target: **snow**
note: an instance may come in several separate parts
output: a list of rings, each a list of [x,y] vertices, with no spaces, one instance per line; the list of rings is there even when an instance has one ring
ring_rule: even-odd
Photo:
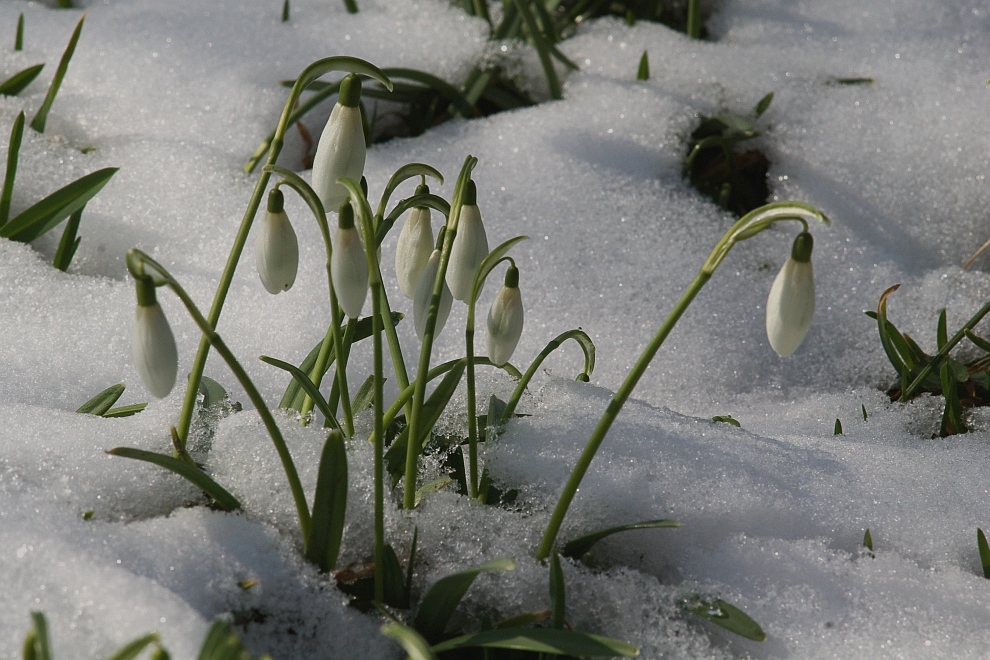
[[[889,300],[890,319],[932,351],[938,310],[947,308],[950,331],[968,319],[990,296],[986,256],[965,272],[959,266],[988,236],[990,121],[985,110],[990,12],[973,0],[789,2],[725,0],[708,25],[714,41],[697,43],[660,25],[603,19],[586,22],[561,48],[582,69],[565,77],[565,99],[482,119],[454,122],[370,148],[366,170],[373,197],[402,163],[421,161],[440,169],[447,181],[430,189],[449,199],[460,165],[469,153],[481,160],[474,176],[491,245],[525,233],[516,255],[527,323],[512,362],[524,368],[554,335],[581,326],[596,342],[598,363],[590,384],[574,383],[582,355],[571,342],[549,357],[521,413],[483,458],[498,482],[521,492],[515,509],[482,506],[441,490],[411,514],[386,506],[387,536],[403,559],[418,526],[417,593],[442,576],[502,555],[516,559],[515,571],[481,576],[465,600],[464,612],[499,617],[548,608],[547,570],[532,558],[557,496],[608,399],[732,219],[692,190],[679,173],[686,140],[700,112],[747,111],[769,90],[776,95],[763,121],[773,197],[814,203],[834,220],[814,232],[817,312],[803,346],[779,360],[765,340],[763,309],[772,279],[788,254],[795,227],[779,227],[736,246],[670,336],[602,446],[563,525],[561,540],[616,523],[674,517],[681,528],[622,533],[595,547],[596,570],[565,561],[569,620],[576,628],[635,642],[646,658],[980,657],[990,643],[985,623],[990,594],[977,554],[975,527],[987,527],[990,412],[973,410],[970,434],[935,440],[942,399],[892,404],[883,392],[894,379],[866,310],[894,283],[903,285]],[[0,498],[0,657],[17,657],[33,609],[47,613],[58,659],[104,657],[132,638],[156,629],[174,658],[192,658],[211,620],[232,614],[251,653],[283,657],[388,658],[402,652],[302,558],[294,506],[276,454],[246,395],[215,354],[206,368],[247,409],[213,423],[212,446],[199,448],[214,477],[246,505],[242,515],[210,511],[189,484],[158,468],[104,454],[117,445],[166,452],[184,392],[180,387],[133,418],[101,419],[72,412],[102,388],[124,382],[123,404],[149,400],[129,357],[134,294],[124,263],[125,250],[138,246],[163,263],[206,310],[257,177],[239,169],[276,122],[287,92],[278,85],[321,56],[346,54],[460,81],[479,57],[507,65],[539,96],[547,96],[537,58],[529,48],[486,44],[486,25],[443,0],[359,0],[360,14],[347,15],[341,2],[293,0],[291,22],[280,23],[281,2],[75,0],[87,12],[81,39],[43,135],[25,131],[13,201],[15,213],[67,182],[105,166],[121,169],[85,209],[78,252],[67,274],[51,268],[59,231],[28,246],[0,239]],[[300,240],[300,272],[291,292],[267,295],[245,251],[218,329],[274,408],[286,384],[285,374],[254,359],[263,354],[298,363],[326,330],[327,298],[322,240],[303,203],[290,193],[285,204]],[[0,80],[41,61],[46,70],[20,97],[0,97],[0,155],[18,111],[33,117],[82,9],[56,10],[42,2],[0,2]],[[370,444],[355,440],[349,450],[351,488],[341,564],[368,559],[373,540]],[[753,616],[768,633],[765,643],[750,642],[680,613],[677,601],[696,592],[724,598]],[[281,414],[278,420],[311,497],[323,434]],[[190,369],[200,333],[173,295],[158,295],[177,339],[181,375]],[[463,356],[464,306],[455,304],[432,363]],[[478,401],[512,390],[510,380],[481,370]],[[298,134],[292,130],[280,163],[308,175]],[[370,349],[358,345],[348,374],[359,383],[371,372]],[[410,317],[397,327],[410,367],[418,350]],[[440,424],[463,426],[464,394],[460,391]],[[384,273],[393,305],[411,315],[391,272]],[[25,50],[12,50],[17,15],[25,14]],[[649,51],[652,79],[634,80],[642,51]],[[329,105],[306,121],[316,140]],[[383,264],[391,264],[397,232],[385,242]],[[872,77],[873,85],[834,84],[847,77]],[[488,286],[478,308],[485,311],[498,287]],[[729,413],[742,428],[708,421]],[[876,556],[860,547],[869,527]]]

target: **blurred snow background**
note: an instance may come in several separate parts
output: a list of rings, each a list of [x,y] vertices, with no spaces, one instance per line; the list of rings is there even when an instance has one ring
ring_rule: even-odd
[[[569,619],[577,628],[640,644],[643,657],[980,657],[989,645],[990,584],[981,576],[974,528],[989,525],[990,412],[973,412],[972,434],[934,441],[941,401],[925,397],[907,406],[890,404],[883,392],[893,378],[867,310],[892,283],[904,284],[888,305],[892,320],[931,349],[940,307],[956,328],[990,296],[987,258],[965,273],[958,267],[988,236],[990,13],[982,2],[725,0],[708,26],[714,41],[698,43],[658,25],[604,19],[586,23],[562,48],[582,69],[566,77],[565,100],[478,120],[452,122],[415,137],[370,148],[366,173],[374,196],[398,166],[416,160],[440,169],[449,183],[433,190],[447,197],[466,154],[480,158],[475,178],[491,244],[527,233],[516,251],[528,321],[513,362],[525,366],[551,337],[580,325],[596,340],[599,362],[591,385],[574,384],[581,357],[573,345],[555,353],[518,419],[486,458],[496,479],[521,491],[520,512],[483,507],[441,491],[410,516],[389,510],[389,537],[404,557],[414,524],[421,530],[417,585],[495,556],[514,556],[517,571],[478,579],[466,609],[503,616],[548,607],[547,571],[530,559],[562,484],[609,397],[732,219],[694,192],[679,175],[685,143],[701,112],[747,111],[768,91],[776,92],[759,144],[770,157],[773,197],[811,202],[833,218],[831,229],[814,228],[818,310],[806,342],[790,359],[778,360],[764,338],[763,303],[794,234],[786,227],[738,245],[672,333],[603,446],[565,523],[562,539],[618,522],[671,516],[681,529],[628,533],[596,548],[599,572],[568,563]],[[181,404],[182,388],[132,418],[105,421],[71,412],[105,386],[126,382],[125,404],[149,399],[130,364],[133,291],[122,259],[127,248],[140,247],[164,263],[206,309],[255,180],[239,169],[279,118],[286,91],[277,84],[321,56],[346,54],[460,81],[479,57],[506,58],[536,95],[544,95],[537,59],[526,48],[490,53],[486,25],[441,0],[361,0],[357,16],[331,0],[293,0],[291,22],[280,23],[281,2],[75,0],[87,13],[82,36],[43,136],[26,130],[13,202],[15,213],[65,183],[104,166],[121,168],[82,216],[81,245],[68,275],[51,268],[58,232],[27,246],[0,239],[0,587],[0,656],[17,656],[31,609],[47,613],[58,659],[99,657],[145,631],[158,630],[175,658],[193,658],[210,620],[233,613],[251,650],[277,657],[397,658],[401,651],[299,557],[292,504],[270,443],[250,410],[219,422],[209,468],[248,508],[237,517],[184,506],[198,496],[187,484],[155,468],[103,454],[120,444],[164,452]],[[290,293],[266,295],[246,251],[218,328],[274,406],[287,380],[254,358],[264,353],[297,363],[323,334],[327,309],[322,243],[301,202],[286,196],[301,247],[301,273]],[[0,97],[0,155],[17,112],[34,115],[81,10],[58,11],[40,2],[0,1],[0,79],[44,61],[43,75],[17,98]],[[719,596],[743,608],[768,631],[767,643],[750,643],[677,613],[677,598],[698,592]],[[351,458],[352,495],[342,563],[371,554],[370,452],[357,442]],[[283,425],[307,487],[312,489],[322,434],[285,419]],[[180,350],[180,373],[190,368],[199,334],[174,297],[162,295]],[[455,307],[434,361],[462,356],[463,308]],[[247,399],[215,355],[206,370],[240,401]],[[294,130],[280,162],[301,170],[302,145]],[[351,359],[355,379],[370,373],[370,351],[361,346]],[[418,351],[409,322],[398,326],[410,365]],[[482,373],[480,401],[509,384]],[[25,13],[25,49],[12,50],[17,16]],[[649,51],[652,78],[634,80],[642,51]],[[742,422],[741,430],[706,420],[724,413]],[[876,558],[860,549],[865,528],[873,534]],[[307,121],[316,139],[330,106]],[[834,85],[849,76],[875,78],[870,85]],[[410,313],[390,280],[394,308]],[[244,592],[236,582],[256,578],[260,585]],[[457,424],[460,398],[445,423]],[[831,435],[837,417],[846,434]]]

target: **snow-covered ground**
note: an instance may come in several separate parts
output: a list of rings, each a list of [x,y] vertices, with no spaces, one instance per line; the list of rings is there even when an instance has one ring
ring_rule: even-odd
[[[833,219],[832,228],[814,227],[818,306],[810,332],[796,355],[780,360],[766,343],[763,316],[767,291],[794,238],[789,226],[737,245],[672,333],[602,447],[565,522],[561,539],[617,523],[669,516],[683,527],[623,534],[596,547],[599,570],[565,562],[570,624],[638,644],[644,657],[982,657],[989,646],[990,583],[982,577],[974,531],[990,524],[990,412],[971,412],[972,434],[935,440],[942,399],[891,405],[883,391],[893,379],[873,322],[863,314],[889,285],[904,284],[890,300],[890,318],[931,351],[938,310],[946,306],[953,331],[990,296],[986,258],[964,273],[959,266],[990,234],[988,207],[990,11],[977,0],[725,1],[708,25],[713,41],[697,42],[657,24],[588,21],[561,48],[582,69],[565,77],[565,100],[472,121],[456,121],[369,149],[366,172],[373,196],[402,163],[423,161],[443,171],[448,183],[433,190],[449,199],[459,167],[469,153],[481,159],[474,177],[492,245],[526,233],[516,254],[528,320],[513,362],[524,366],[558,333],[581,326],[597,344],[598,365],[590,385],[572,382],[582,362],[574,345],[553,354],[517,419],[484,458],[496,480],[521,492],[517,511],[482,506],[441,490],[410,515],[388,506],[387,537],[405,557],[414,524],[420,531],[416,587],[493,557],[514,556],[516,571],[482,576],[467,597],[466,611],[499,617],[548,607],[547,570],[531,558],[557,495],[607,400],[732,219],[690,188],[679,173],[686,141],[700,114],[748,110],[768,91],[776,92],[758,145],[770,156],[772,197],[813,203]],[[220,421],[207,462],[213,476],[246,504],[240,516],[185,505],[200,498],[189,484],[156,468],[103,453],[116,445],[166,452],[184,392],[181,386],[134,417],[104,420],[72,411],[114,382],[128,385],[121,404],[150,400],[130,360],[134,289],[123,262],[126,249],[139,246],[164,263],[206,309],[256,180],[239,169],[278,119],[287,91],[277,84],[322,56],[346,54],[460,81],[481,56],[510,67],[537,96],[545,96],[538,60],[530,49],[487,44],[487,25],[444,0],[360,0],[356,16],[331,0],[293,0],[291,21],[282,24],[277,0],[74,0],[87,11],[81,39],[43,135],[26,130],[13,201],[15,213],[60,186],[100,167],[121,169],[85,209],[78,253],[67,275],[51,267],[59,231],[29,246],[0,239],[0,657],[17,656],[33,610],[47,613],[58,660],[100,657],[146,631],[158,630],[174,658],[192,658],[213,618],[233,612],[251,652],[282,658],[388,658],[402,653],[301,558],[293,506],[270,441],[251,409]],[[291,292],[270,297],[260,284],[249,249],[242,260],[218,329],[274,407],[287,381],[283,373],[253,359],[262,353],[298,363],[326,329],[326,287],[320,234],[299,199],[289,194],[286,205],[300,238],[301,272]],[[0,155],[17,112],[37,109],[81,10],[57,10],[40,2],[0,1],[0,80],[41,61],[45,72],[19,97],[0,97]],[[356,441],[350,456],[351,494],[341,564],[367,558],[372,547],[370,447]],[[765,628],[767,642],[749,642],[681,613],[676,602],[692,592],[718,596],[742,608]],[[280,421],[307,488],[312,490],[323,433],[284,416]],[[159,295],[177,337],[181,375],[190,369],[200,334],[173,295]],[[462,356],[464,307],[455,305],[433,362]],[[206,371],[245,404],[247,397],[215,355]],[[480,371],[481,402],[512,387],[506,378]],[[280,163],[302,170],[303,146],[294,130]],[[360,344],[351,357],[354,380],[370,374],[370,349]],[[398,326],[407,356],[419,351],[409,321]],[[463,424],[464,396],[459,394],[442,424]],[[15,24],[25,13],[25,50],[13,51]],[[652,78],[634,79],[642,51],[649,51]],[[386,272],[394,306],[408,313],[391,277]],[[316,137],[330,106],[307,121]],[[835,85],[848,77],[874,77],[874,84]],[[707,421],[729,413],[742,428]],[[869,527],[876,557],[860,547]]]

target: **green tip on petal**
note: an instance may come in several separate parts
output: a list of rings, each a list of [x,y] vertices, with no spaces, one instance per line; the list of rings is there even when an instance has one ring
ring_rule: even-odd
[[[463,205],[470,206],[477,206],[477,191],[475,182],[473,180],[469,180],[464,193],[463,201]]]
[[[284,195],[279,188],[273,188],[269,194],[267,204],[267,210],[271,213],[280,213],[284,211]]]
[[[350,229],[354,227],[354,212],[349,200],[340,207],[338,214],[338,227],[341,229]]]
[[[797,262],[802,263],[806,263],[810,262],[813,248],[813,238],[811,234],[807,232],[801,232],[795,239],[792,248],[791,257]]]
[[[343,106],[350,107],[356,107],[359,105],[361,96],[361,81],[359,76],[355,74],[348,74],[341,82],[338,99],[338,103]]]

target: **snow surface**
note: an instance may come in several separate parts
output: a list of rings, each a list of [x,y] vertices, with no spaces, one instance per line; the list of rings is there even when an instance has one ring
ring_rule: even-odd
[[[930,349],[939,308],[956,328],[990,296],[986,257],[965,273],[959,266],[988,236],[990,113],[986,113],[990,12],[977,0],[724,1],[708,26],[714,40],[700,43],[655,24],[591,20],[561,47],[582,69],[565,77],[565,100],[478,120],[449,122],[421,136],[369,148],[367,174],[373,195],[404,162],[424,161],[444,172],[446,198],[466,154],[477,155],[479,199],[492,245],[522,233],[531,238],[516,248],[528,321],[513,362],[525,366],[552,336],[580,325],[596,340],[599,362],[591,384],[573,383],[581,355],[572,344],[553,354],[518,419],[485,458],[496,480],[521,491],[518,511],[480,506],[442,490],[409,516],[388,506],[388,538],[405,557],[414,524],[420,531],[417,590],[448,573],[502,555],[517,559],[515,572],[482,576],[466,598],[466,611],[504,616],[548,607],[547,570],[531,558],[561,486],[610,395],[732,219],[694,192],[679,175],[681,158],[698,113],[748,111],[768,90],[776,92],[759,144],[770,157],[773,197],[811,202],[833,218],[832,228],[814,227],[818,312],[803,346],[790,358],[778,360],[764,338],[764,299],[794,235],[786,226],[737,246],[672,333],[602,447],[565,522],[562,539],[615,523],[671,516],[682,528],[626,533],[595,548],[599,570],[565,562],[569,620],[576,628],[631,640],[646,658],[982,657],[989,646],[990,584],[981,576],[974,528],[989,526],[990,412],[974,411],[971,434],[935,440],[941,400],[891,404],[883,392],[893,378],[866,310],[892,283],[904,284],[888,303],[892,320]],[[485,24],[441,0],[361,0],[357,16],[331,0],[292,0],[292,21],[280,23],[281,3],[226,0],[75,0],[87,10],[83,34],[43,136],[26,130],[14,196],[15,213],[72,179],[105,166],[121,170],[85,209],[80,249],[67,275],[50,267],[59,232],[28,246],[0,239],[0,438],[0,657],[16,657],[33,609],[47,613],[58,659],[100,657],[146,631],[158,630],[174,658],[193,658],[210,621],[226,613],[251,620],[239,629],[252,652],[282,657],[389,658],[402,653],[301,558],[294,510],[277,458],[256,414],[248,410],[217,422],[208,468],[247,507],[241,516],[208,511],[192,487],[161,470],[104,454],[117,445],[167,452],[183,389],[128,419],[99,419],[72,411],[113,382],[128,385],[121,404],[149,400],[129,358],[134,295],[123,261],[127,248],[140,247],[165,264],[206,309],[256,179],[239,168],[276,121],[287,93],[277,84],[319,57],[343,53],[461,81],[479,57],[503,64],[536,94],[546,96],[537,59],[527,47],[487,45]],[[327,298],[320,235],[298,199],[286,198],[300,240],[301,272],[291,292],[266,295],[245,251],[218,329],[274,407],[287,381],[282,373],[253,359],[264,353],[298,363],[325,330]],[[34,63],[46,62],[42,76],[17,98],[0,97],[0,154],[18,111],[34,115],[81,10],[59,11],[39,2],[0,2],[0,80]],[[341,563],[366,559],[372,547],[370,448],[357,441],[350,455],[351,494]],[[722,597],[749,612],[769,634],[761,645],[679,614],[677,599],[698,592]],[[309,493],[313,487],[322,433],[282,415],[281,423]],[[173,295],[160,295],[180,351],[180,373],[189,370],[200,335]],[[461,356],[464,307],[455,305],[434,362]],[[215,355],[206,368],[240,402],[248,399]],[[511,382],[482,372],[479,401],[510,391]],[[280,163],[303,170],[303,145],[293,130]],[[370,350],[352,355],[352,379],[370,373]],[[25,50],[13,51],[14,24],[22,11],[26,19]],[[407,357],[418,352],[410,322],[398,326]],[[459,394],[443,424],[463,424],[464,399]],[[634,80],[642,51],[649,51],[652,78]],[[836,77],[875,77],[872,85],[834,85]],[[330,107],[306,121],[316,139]],[[865,528],[873,533],[875,558],[860,548]],[[731,413],[743,428],[707,421]],[[394,307],[411,313],[390,280]],[[248,592],[236,586],[243,579],[261,580]],[[837,417],[846,434],[831,435]]]

